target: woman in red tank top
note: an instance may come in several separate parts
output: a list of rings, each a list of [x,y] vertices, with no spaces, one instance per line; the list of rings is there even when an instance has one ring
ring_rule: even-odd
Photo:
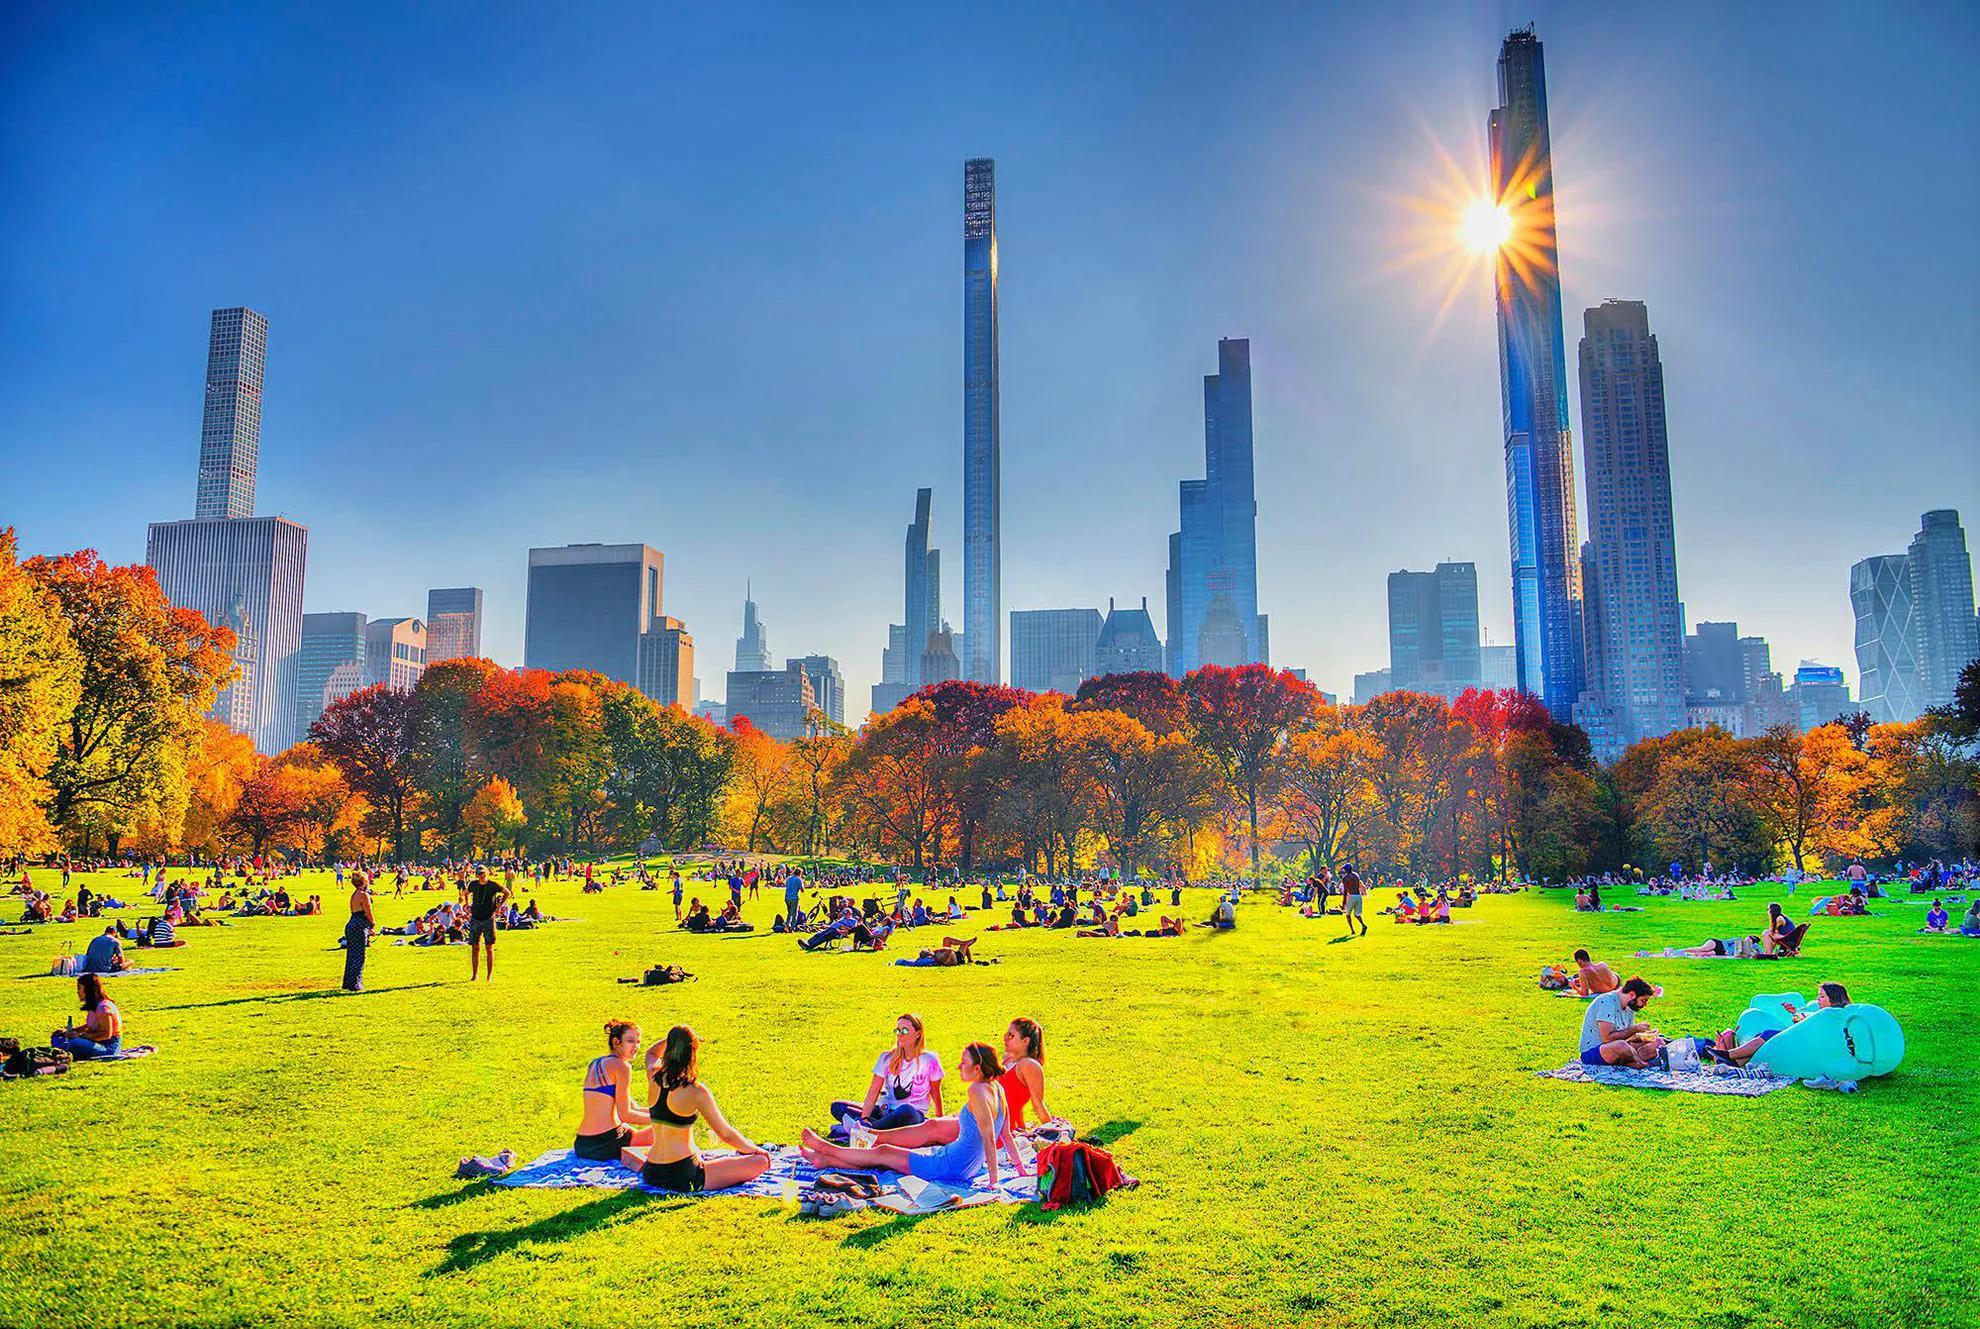
[[[1044,1047],[1042,1025],[1028,1017],[1018,1017],[1006,1029],[1003,1042],[1006,1069],[1000,1080],[1006,1096],[1011,1127],[1014,1133],[1024,1129],[1024,1116],[1027,1106],[1033,1107],[1039,1125],[1052,1118],[1044,1100],[1044,1076],[1042,1062]]]

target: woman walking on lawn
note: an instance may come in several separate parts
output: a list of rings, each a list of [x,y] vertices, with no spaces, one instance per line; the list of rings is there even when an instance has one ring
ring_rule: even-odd
[[[371,895],[365,874],[360,870],[352,874],[353,888],[349,903],[350,917],[344,930],[346,953],[342,989],[351,992],[363,992],[363,975],[368,939],[375,926]]]

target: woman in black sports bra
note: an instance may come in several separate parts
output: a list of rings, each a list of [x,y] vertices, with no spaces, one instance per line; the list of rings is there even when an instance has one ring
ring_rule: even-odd
[[[638,1166],[643,1183],[657,1188],[682,1192],[725,1189],[753,1179],[768,1169],[771,1159],[768,1151],[750,1141],[723,1118],[710,1091],[698,1081],[698,1037],[689,1026],[674,1026],[662,1044],[656,1044],[647,1055],[653,1141],[642,1160],[637,1150],[628,1149],[623,1156],[628,1166]],[[702,1117],[713,1134],[739,1152],[734,1156],[704,1161],[695,1145],[694,1125]]]

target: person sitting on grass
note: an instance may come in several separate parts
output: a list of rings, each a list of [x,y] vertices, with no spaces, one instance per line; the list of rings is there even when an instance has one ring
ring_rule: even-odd
[[[1768,921],[1761,936],[1763,950],[1768,954],[1797,955],[1809,928],[1807,923],[1796,925],[1789,920],[1778,903],[1770,903],[1768,907]]]
[[[626,1147],[652,1145],[653,1139],[649,1112],[631,1101],[632,1061],[641,1051],[642,1035],[636,1023],[616,1018],[603,1025],[609,1051],[588,1064],[581,1091],[581,1123],[572,1148],[577,1157],[592,1161],[619,1162]]]
[[[1196,925],[1217,930],[1235,930],[1235,906],[1229,894],[1220,895],[1217,906],[1210,918]]]
[[[711,921],[708,909],[696,896],[691,902],[687,917],[680,925],[682,929],[694,933],[705,933],[710,929]]]
[[[1425,901],[1416,911],[1412,921],[1419,925],[1432,923],[1447,924],[1451,923],[1450,912],[1450,903],[1448,897],[1440,890],[1434,904]]]
[[[913,967],[953,967],[973,963],[972,949],[975,943],[975,938],[964,939],[945,936],[940,947],[922,949],[914,960],[903,958],[895,961],[896,966]]]
[[[848,903],[835,919],[799,942],[800,947],[808,952],[824,948],[841,939],[851,936],[860,921],[858,915]]]
[[[1959,931],[1962,935],[1972,937],[1980,937],[1980,898],[1976,898],[1974,902],[1970,905],[1962,920]]]
[[[698,1079],[699,1038],[688,1026],[674,1026],[663,1043],[653,1046],[646,1058],[649,1095],[649,1112],[653,1141],[648,1147],[628,1146],[620,1152],[622,1165],[638,1171],[643,1183],[654,1188],[684,1193],[724,1189],[745,1183],[767,1171],[771,1163],[770,1153],[741,1134],[722,1116],[711,1092]],[[705,1117],[710,1132],[739,1152],[737,1156],[704,1161],[695,1144],[694,1124]]]
[[[919,1016],[910,1012],[897,1017],[894,1027],[894,1045],[876,1061],[864,1101],[836,1100],[827,1109],[834,1121],[829,1133],[834,1140],[847,1140],[854,1125],[873,1131],[917,1125],[941,1113],[943,1069],[939,1057],[925,1049],[925,1025]]]
[[[1924,932],[1943,933],[1948,930],[1950,916],[1941,899],[1935,899],[1926,917]]]
[[[724,905],[720,915],[710,927],[710,931],[724,933],[737,933],[753,931],[753,926],[742,920],[740,908],[733,900]]]
[[[963,1111],[956,1115],[956,1136],[946,1143],[912,1149],[889,1143],[860,1148],[834,1145],[808,1129],[803,1132],[800,1150],[813,1167],[884,1169],[951,1186],[967,1185],[983,1174],[992,1190],[998,1185],[998,1155],[1001,1147],[1020,1176],[1023,1165],[1010,1133],[1006,1094],[1000,1082],[1003,1070],[994,1051],[986,1044],[974,1041],[965,1048],[956,1067],[968,1090]]]
[[[951,921],[961,920],[967,913],[952,894],[948,901],[948,907],[947,918]]]
[[[1620,986],[1620,980],[1607,962],[1593,962],[1587,949],[1578,949],[1572,955],[1577,969],[1569,984],[1570,988],[1581,996],[1593,996],[1613,991]]]
[[[1014,1134],[1025,1133],[1026,1108],[1032,1108],[1040,1127],[1053,1118],[1044,1100],[1043,1041],[1042,1025],[1026,1016],[1012,1020],[1003,1037],[1003,1070],[997,1082],[1005,1093],[1009,1125]],[[919,1124],[875,1131],[871,1144],[910,1149],[954,1143],[961,1131],[960,1117],[936,1115]]]
[[[896,925],[886,916],[878,916],[870,922],[863,920],[855,924],[851,933],[852,951],[876,952],[883,949]]]
[[[1580,1040],[1580,1062],[1585,1065],[1644,1069],[1656,1064],[1665,1042],[1657,1030],[1638,1024],[1636,1014],[1644,1010],[1656,992],[1642,977],[1631,976],[1617,990],[1596,996],[1585,1011]]]
[[[86,973],[77,977],[76,986],[80,1007],[86,1014],[82,1029],[75,1028],[73,1016],[65,1027],[51,1032],[51,1047],[69,1053],[73,1060],[84,1060],[114,1056],[122,1052],[121,1016],[115,1004],[109,1000],[98,975]]]
[[[168,916],[161,916],[148,924],[145,944],[153,948],[172,948],[186,944],[177,938],[175,929]]]
[[[1701,1048],[1701,1055],[1726,1061],[1736,1066],[1744,1067],[1766,1042],[1784,1032],[1779,1029],[1764,1029],[1753,1038],[1741,1043],[1735,1043],[1736,1033],[1728,1031],[1721,1034],[1713,1048]],[[1848,1006],[1850,1001],[1846,988],[1840,982],[1826,981],[1819,985],[1815,1010]],[[1798,1023],[1812,1013],[1787,1007],[1794,1023]]]
[[[82,972],[92,974],[106,974],[119,972],[128,968],[129,963],[123,951],[115,922],[107,926],[102,934],[92,939],[86,948],[83,958]]]

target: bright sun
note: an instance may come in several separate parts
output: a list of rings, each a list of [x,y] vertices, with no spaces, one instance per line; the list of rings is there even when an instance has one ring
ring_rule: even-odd
[[[1485,255],[1493,253],[1511,238],[1513,229],[1511,216],[1505,207],[1483,199],[1478,199],[1469,204],[1463,212],[1458,228],[1459,234],[1466,248],[1474,253]]]

